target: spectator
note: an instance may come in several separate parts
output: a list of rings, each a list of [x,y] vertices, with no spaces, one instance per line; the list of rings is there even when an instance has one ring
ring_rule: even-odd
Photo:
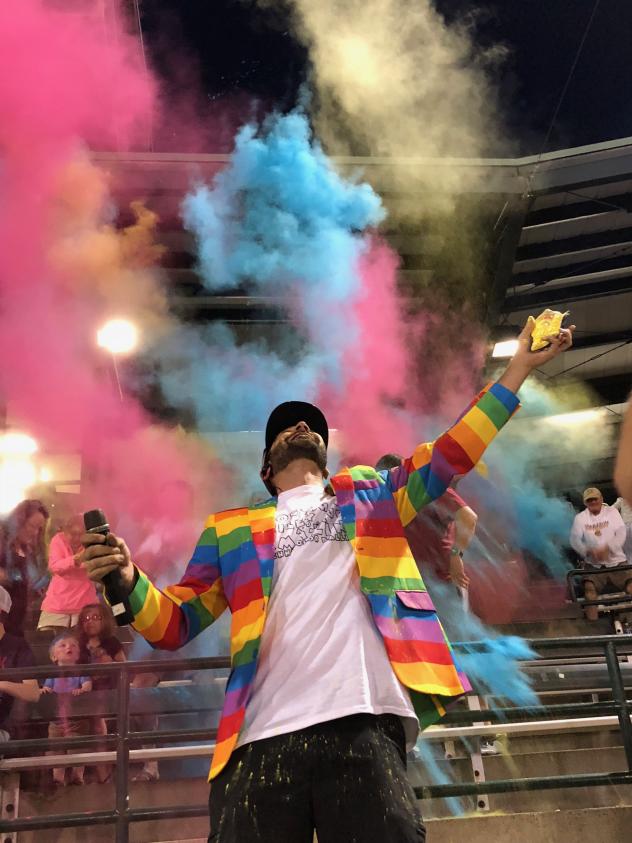
[[[25,500],[20,503],[8,517],[4,527],[2,546],[0,550],[0,585],[4,586],[11,596],[12,602],[11,610],[5,624],[6,631],[13,635],[24,637],[27,608],[32,605],[34,593],[44,584],[45,530],[49,515],[43,504],[38,500]]]
[[[101,603],[92,603],[83,607],[79,614],[79,621],[76,629],[78,634],[82,663],[99,664],[114,662],[122,662],[126,660],[121,642],[114,634],[114,625],[111,611]],[[112,690],[116,688],[116,675],[101,675],[92,678],[93,690],[101,691],[106,690]],[[111,765],[105,764],[96,766],[97,779],[101,783],[106,783],[111,777]],[[93,730],[95,734],[102,735],[108,734],[105,718],[95,718]]]
[[[626,540],[624,544],[623,550],[628,561],[632,560],[632,505],[621,496],[616,499],[613,505],[619,512],[626,527]]]
[[[0,586],[0,670],[15,668],[31,667],[34,663],[33,655],[24,638],[13,635],[5,631],[5,622],[11,611],[11,597],[6,588]],[[26,679],[21,681],[12,681],[0,680],[0,743],[9,740],[8,722],[15,698],[27,702],[36,702],[41,694],[36,679]]]
[[[60,719],[49,723],[48,733],[49,738],[72,737],[89,733],[88,725],[90,721],[83,718],[70,719],[69,695],[76,696],[92,691],[92,680],[86,675],[75,676],[48,678],[43,684],[42,693],[54,693],[59,695],[57,709]],[[52,662],[58,665],[78,665],[80,658],[79,642],[73,633],[66,631],[57,636],[50,645],[49,654]],[[70,784],[84,784],[84,766],[71,768]],[[53,782],[63,787],[66,783],[66,768],[53,768]],[[46,754],[58,754],[58,750],[52,750]]]
[[[108,608],[102,604],[94,602],[85,606],[80,610],[77,630],[82,663],[97,664],[107,663],[115,661],[122,662],[126,660],[121,642],[114,634],[114,627],[112,614]],[[93,678],[93,690],[110,690],[116,688],[116,677],[103,675]]]
[[[88,578],[84,569],[81,565],[81,553],[83,549],[80,539],[84,530],[83,521],[80,516],[72,516],[65,523],[62,531],[56,534],[51,541],[49,553],[49,569],[52,575],[43,601],[38,626],[40,630],[75,627],[78,622],[79,613],[83,607],[96,602],[96,591],[94,585]]]
[[[628,563],[623,548],[626,537],[626,528],[619,512],[613,507],[604,504],[603,497],[598,488],[591,487],[584,490],[583,497],[586,508],[575,516],[570,536],[570,544],[580,557],[583,565],[591,573],[582,580],[586,600],[596,600],[598,595],[608,591],[624,591],[632,596],[632,571],[616,571],[617,567]],[[585,606],[587,620],[598,620],[598,606]]]
[[[78,628],[82,657],[82,662],[93,663],[125,662],[126,658],[121,642],[114,634],[113,614],[103,605],[96,602],[85,607],[80,611]],[[132,776],[133,780],[142,781],[155,781],[159,779],[158,761],[146,761],[140,771]],[[130,718],[130,728],[139,731],[151,731],[156,729],[157,721],[155,717],[140,716]],[[93,677],[93,690],[113,690],[116,686],[116,676]],[[158,678],[155,674],[139,674],[131,683],[131,687],[150,687],[157,684]],[[109,767],[102,765],[97,771],[100,780],[105,781],[109,776]],[[96,726],[96,734],[107,734],[105,720]]]
[[[464,568],[463,555],[473,538],[477,522],[477,516],[474,512],[452,487],[448,487],[442,496],[419,511],[413,520],[406,528],[406,536],[413,555],[418,564],[422,577],[427,571],[441,582],[452,582],[466,605],[469,580]],[[376,470],[392,469],[400,465],[403,458],[395,454],[385,454],[376,465]],[[461,477],[457,477],[453,482],[455,486]]]

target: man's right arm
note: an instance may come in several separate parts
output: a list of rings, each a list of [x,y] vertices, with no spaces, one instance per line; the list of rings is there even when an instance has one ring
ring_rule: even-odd
[[[586,548],[583,539],[583,529],[578,514],[574,519],[570,534],[570,544],[574,551],[580,556],[582,560],[586,558]]]
[[[107,538],[86,534],[82,540],[86,547],[84,564],[91,580],[100,581],[111,571],[119,570],[124,587],[128,590],[130,606],[135,616],[133,626],[153,647],[173,650],[185,645],[219,617],[227,607],[219,566],[219,552],[213,516],[210,516],[182,579],[178,583],[160,590],[154,586],[146,575],[133,564],[129,550],[123,540],[110,534]]]

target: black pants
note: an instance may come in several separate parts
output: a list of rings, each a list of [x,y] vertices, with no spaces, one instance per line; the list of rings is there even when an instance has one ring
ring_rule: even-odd
[[[405,742],[402,721],[394,715],[371,715],[365,714],[333,720],[295,732],[247,744],[235,750],[224,769],[212,782],[209,802],[211,831],[208,843],[312,843],[314,829],[321,843],[424,843],[425,829],[412,787],[406,776]]]

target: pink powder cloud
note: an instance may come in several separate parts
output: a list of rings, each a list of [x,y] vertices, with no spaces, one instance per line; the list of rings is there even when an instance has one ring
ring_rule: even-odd
[[[83,144],[123,151],[144,142],[148,125],[156,113],[156,84],[142,64],[136,40],[125,30],[125,19],[117,3],[108,4],[108,19],[76,9],[95,9],[94,4],[51,5],[35,0],[0,3],[0,178],[2,201],[0,208],[0,395],[14,417],[39,440],[43,450],[82,452],[86,482],[91,480],[91,505],[116,498],[117,506],[139,520],[150,516],[158,505],[164,510],[164,485],[174,480],[188,479],[194,487],[206,477],[213,458],[208,449],[167,431],[151,436],[152,421],[131,396],[121,401],[109,375],[110,362],[93,346],[97,327],[109,315],[94,305],[94,298],[71,289],[60,268],[49,261],[58,209],[60,177]]]

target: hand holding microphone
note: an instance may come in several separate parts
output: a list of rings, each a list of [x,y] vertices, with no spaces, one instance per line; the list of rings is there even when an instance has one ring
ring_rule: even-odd
[[[123,540],[110,533],[107,521],[101,510],[92,510],[84,514],[84,524],[87,532],[81,537],[84,547],[83,562],[89,578],[103,584],[117,624],[121,626],[131,623],[134,617],[127,599],[134,586],[135,571],[129,550]]]

